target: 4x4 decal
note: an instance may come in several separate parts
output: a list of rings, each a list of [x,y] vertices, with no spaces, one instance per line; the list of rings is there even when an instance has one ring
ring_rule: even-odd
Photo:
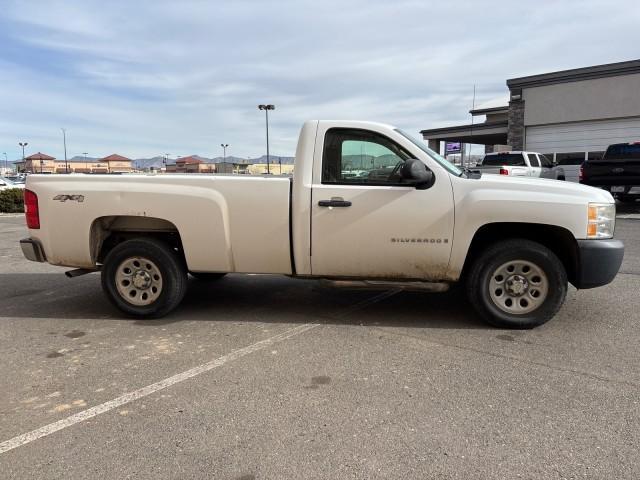
[[[84,200],[84,195],[67,195],[59,194],[54,197],[53,200],[56,200],[64,203],[68,200],[75,201],[82,203]]]

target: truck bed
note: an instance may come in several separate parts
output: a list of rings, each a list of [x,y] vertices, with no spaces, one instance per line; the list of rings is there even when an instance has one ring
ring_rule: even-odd
[[[291,191],[291,179],[282,177],[203,175],[30,175],[26,187],[38,195],[41,224],[40,229],[31,231],[33,237],[41,242],[47,261],[53,264],[89,269],[95,265],[95,257],[107,229],[125,230],[138,228],[142,225],[154,232],[173,228],[178,231],[189,271],[205,271],[271,273],[290,274],[292,270],[290,249],[289,218]]]

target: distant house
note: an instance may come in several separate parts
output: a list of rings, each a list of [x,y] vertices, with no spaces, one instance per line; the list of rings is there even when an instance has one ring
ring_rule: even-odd
[[[55,157],[39,152],[36,153],[25,158],[24,163],[22,162],[15,163],[19,172],[34,173],[55,173],[56,161]]]
[[[19,172],[34,173],[124,173],[132,172],[131,160],[120,155],[114,154],[98,160],[76,161],[78,160],[57,160],[52,156],[39,152],[25,158],[24,162],[15,162],[16,167]]]
[[[195,156],[189,156],[187,157],[182,157],[177,159],[175,165],[167,165],[167,173],[216,173],[216,168],[215,164],[206,163],[201,159]]]
[[[107,163],[109,173],[128,173],[132,171],[131,159],[114,153],[99,160],[102,162]]]

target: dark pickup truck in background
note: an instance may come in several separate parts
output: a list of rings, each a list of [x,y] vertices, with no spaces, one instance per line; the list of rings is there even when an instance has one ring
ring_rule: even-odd
[[[622,202],[634,202],[640,198],[640,142],[614,144],[609,146],[601,159],[595,159],[584,161],[580,171],[580,183],[605,189],[611,192],[613,196]]]

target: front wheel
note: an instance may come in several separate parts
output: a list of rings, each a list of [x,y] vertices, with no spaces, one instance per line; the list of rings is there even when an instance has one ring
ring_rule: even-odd
[[[474,262],[467,278],[467,294],[476,311],[489,323],[497,327],[528,329],[544,324],[554,316],[563,304],[567,291],[567,274],[561,262],[553,252],[539,243],[522,239],[513,239],[494,244],[485,250]]]
[[[115,306],[128,315],[144,318],[159,318],[173,310],[180,302],[186,293],[187,281],[187,273],[184,263],[177,253],[166,244],[158,240],[145,238],[128,240],[119,244],[111,250],[105,259],[101,275],[102,288],[108,298]]]

